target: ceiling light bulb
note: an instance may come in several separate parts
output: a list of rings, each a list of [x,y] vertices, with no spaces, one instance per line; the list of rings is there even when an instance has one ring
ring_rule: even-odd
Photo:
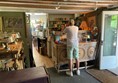
[[[98,9],[97,6],[97,0],[95,4],[95,9],[93,10],[97,10]]]
[[[93,10],[97,10],[98,8],[97,7]]]
[[[55,7],[56,11],[58,8],[59,7]]]
[[[57,10],[61,7],[59,6],[54,8],[56,9]]]

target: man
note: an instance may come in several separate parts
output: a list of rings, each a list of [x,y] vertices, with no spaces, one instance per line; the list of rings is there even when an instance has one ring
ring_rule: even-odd
[[[80,75],[79,64],[79,51],[78,47],[79,49],[78,45],[79,47],[78,33],[78,27],[74,25],[75,23],[73,19],[72,19],[70,23],[72,24],[64,29],[66,30],[63,31],[63,33],[66,33],[67,37],[67,57],[69,60],[69,66],[70,70],[66,72],[67,75],[72,76],[73,76],[73,68],[72,70],[73,66],[73,58],[76,59],[76,64],[77,70],[76,71],[77,75]],[[63,39],[63,36],[61,36],[60,39]]]

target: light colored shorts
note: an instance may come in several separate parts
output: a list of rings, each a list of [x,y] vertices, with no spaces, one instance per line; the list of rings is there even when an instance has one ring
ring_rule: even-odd
[[[79,58],[79,47],[75,46],[67,46],[67,58],[70,59],[74,59],[72,58],[77,59]]]

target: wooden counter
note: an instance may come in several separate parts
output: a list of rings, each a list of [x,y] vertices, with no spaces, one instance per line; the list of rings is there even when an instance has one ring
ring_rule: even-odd
[[[66,44],[55,44],[52,40],[53,45],[52,43],[53,47],[52,45],[53,49],[52,47],[52,51],[53,55],[52,53],[52,59],[54,62],[55,66],[59,72],[59,70],[60,66],[68,63],[67,56],[67,49]],[[80,42],[79,45],[79,56],[80,62],[86,62],[92,60],[96,59],[95,58],[94,52],[96,47],[96,42],[94,41],[92,42]],[[87,66],[87,63],[86,64]]]

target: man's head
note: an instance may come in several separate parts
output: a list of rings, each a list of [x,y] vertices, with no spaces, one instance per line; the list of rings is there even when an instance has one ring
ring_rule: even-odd
[[[71,25],[74,25],[75,23],[74,19],[71,19],[70,21]]]

